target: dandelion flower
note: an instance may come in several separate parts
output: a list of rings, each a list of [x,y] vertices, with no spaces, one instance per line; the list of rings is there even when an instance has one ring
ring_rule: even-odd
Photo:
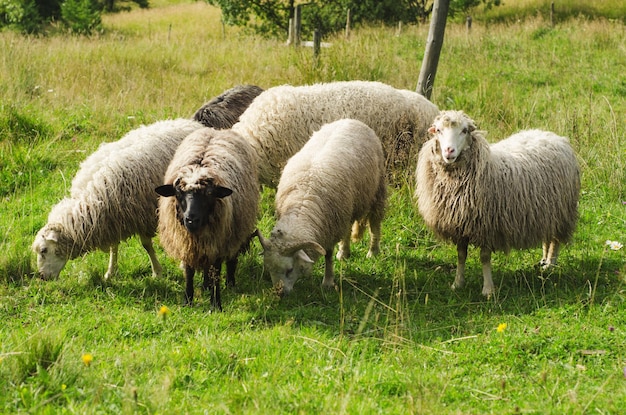
[[[503,331],[507,328],[507,324],[505,323],[500,323],[497,328],[497,332],[500,333],[505,332]]]
[[[168,315],[170,314],[170,310],[167,306],[163,305],[159,308],[158,314],[164,318]]]
[[[85,366],[89,367],[93,360],[93,358],[92,354],[86,353],[82,355],[82,362],[83,362]]]
[[[623,246],[620,242],[607,240],[606,243],[606,245],[610,247],[610,249],[615,251],[620,250]]]

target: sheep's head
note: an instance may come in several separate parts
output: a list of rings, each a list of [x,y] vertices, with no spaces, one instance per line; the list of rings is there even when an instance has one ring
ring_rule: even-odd
[[[216,204],[219,199],[226,197],[232,194],[232,190],[222,186],[216,185],[213,178],[208,175],[208,171],[207,167],[191,166],[181,170],[175,179],[172,184],[166,184],[158,187],[154,190],[161,196],[166,197],[176,197],[176,203],[177,216],[181,223],[190,233],[198,233],[208,222],[210,217],[214,212]]]
[[[46,279],[53,279],[57,278],[68,260],[67,256],[61,254],[58,243],[61,235],[61,231],[49,225],[47,225],[37,233],[31,248],[37,256],[37,262],[38,272],[41,278]]]
[[[440,152],[442,159],[447,165],[457,161],[462,152],[471,145],[472,138],[471,134],[476,128],[474,121],[461,111],[442,111],[435,119],[428,131],[436,141],[436,151]]]
[[[274,229],[269,239],[265,239],[258,231],[257,234],[263,248],[264,262],[264,267],[270,275],[275,288],[277,288],[280,294],[289,294],[293,289],[295,282],[302,276],[310,275],[312,270],[312,266],[314,262],[304,250],[311,250],[320,255],[325,255],[325,249],[315,242],[311,241],[297,244],[291,244],[285,243],[285,234],[280,230]]]

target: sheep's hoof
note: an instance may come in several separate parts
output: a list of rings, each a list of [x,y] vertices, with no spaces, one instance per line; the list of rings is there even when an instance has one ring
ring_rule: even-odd
[[[329,281],[325,280],[322,282],[322,287],[325,289],[336,289],[336,286],[333,279]]]
[[[493,287],[483,287],[482,294],[484,296],[489,300],[494,293],[494,291],[495,291]]]
[[[464,284],[464,282],[462,281],[456,281],[451,285],[451,289],[454,290],[460,289],[463,288]]]

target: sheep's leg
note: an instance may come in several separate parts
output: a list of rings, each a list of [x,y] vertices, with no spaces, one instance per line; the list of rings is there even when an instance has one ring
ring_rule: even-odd
[[[350,250],[350,242],[351,234],[352,233],[348,232],[339,243],[337,255],[336,256],[337,260],[341,260],[349,258],[351,253]],[[332,256],[332,251],[331,254]]]
[[[327,250],[325,257],[325,273],[323,281],[322,286],[326,288],[334,288],[334,281],[333,258],[333,254],[332,250]]]
[[[366,257],[369,258],[373,257],[379,254],[380,250],[381,228],[381,221],[377,218],[370,218],[369,225],[370,238],[369,249]]]
[[[214,264],[204,268],[203,290],[210,292],[210,298],[211,306],[215,309],[222,311],[221,298],[220,275],[222,260],[217,260]]]
[[[235,285],[235,274],[238,263],[238,256],[235,256],[235,257],[226,261],[226,286],[229,287],[234,287]]]
[[[118,267],[118,250],[119,244],[114,244],[110,246],[110,251],[108,267],[107,271],[104,276],[105,281],[106,280],[113,276],[117,273]]]
[[[480,258],[482,266],[484,280],[482,294],[485,296],[489,297],[495,292],[493,283],[492,279],[491,256],[491,250],[483,247],[480,252]]]
[[[457,244],[457,266],[455,279],[453,284],[452,289],[462,288],[465,283],[464,275],[469,241],[466,239],[460,239]]]
[[[149,256],[151,264],[152,273],[154,277],[159,277],[162,273],[162,267],[156,255],[152,242],[152,238],[140,234],[140,238],[143,248],[145,249]]]
[[[193,267],[185,265],[184,267],[184,271],[186,283],[185,294],[185,304],[190,306],[193,304],[194,288],[194,280],[195,270]]]
[[[377,194],[376,200],[372,207],[370,212],[367,218],[370,235],[370,242],[367,257],[370,258],[377,255],[380,251],[381,227],[383,219],[384,219],[386,203],[386,194],[387,190],[385,181],[381,181]]]
[[[351,231],[351,238],[352,242],[357,242],[362,239],[364,231],[364,224],[362,220],[358,220],[353,223]]]
[[[552,240],[549,244],[545,243],[543,244],[544,248],[544,259],[542,259],[542,269],[546,269],[552,266],[556,265],[560,249],[560,243],[556,240]]]

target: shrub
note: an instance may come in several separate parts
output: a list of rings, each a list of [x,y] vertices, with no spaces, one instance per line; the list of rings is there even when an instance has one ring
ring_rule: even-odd
[[[94,31],[98,31],[102,29],[101,15],[98,7],[93,0],[66,0],[61,6],[61,14],[63,22],[72,33],[84,35],[91,35]]]

